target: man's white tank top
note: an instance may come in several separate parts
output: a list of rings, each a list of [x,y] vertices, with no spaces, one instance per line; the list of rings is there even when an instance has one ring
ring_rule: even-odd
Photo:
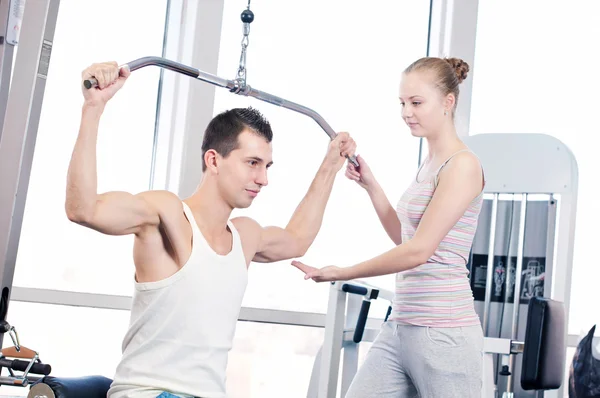
[[[123,353],[107,398],[154,398],[164,391],[185,396],[208,398],[225,397],[227,361],[248,279],[246,263],[239,234],[230,220],[228,226],[232,234],[232,250],[226,255],[219,255],[210,247],[199,229],[188,204],[183,203],[184,212],[192,227],[193,235],[192,251],[189,260],[177,273],[161,281],[146,283],[136,283],[131,312],[129,329],[124,338],[122,348]]]

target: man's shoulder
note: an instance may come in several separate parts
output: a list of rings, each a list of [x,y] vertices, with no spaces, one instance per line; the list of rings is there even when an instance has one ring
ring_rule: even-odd
[[[181,206],[181,199],[177,195],[172,192],[165,190],[151,190],[138,193],[136,196],[156,206],[161,208],[165,206],[170,206],[177,205]]]
[[[183,214],[183,201],[175,194],[166,190],[151,190],[142,192],[136,195],[137,196],[153,208],[156,213],[158,213],[162,223],[166,222],[170,224],[174,222],[180,222],[184,219]]]
[[[259,223],[249,217],[244,216],[240,217],[236,217],[231,219],[231,221],[235,227],[238,231],[246,233],[254,233],[259,232],[262,228]]]
[[[249,217],[238,217],[231,219],[231,221],[238,232],[240,237],[243,241],[253,242],[259,242],[261,238],[262,234],[263,228],[258,222],[253,219]]]
[[[230,220],[234,227],[236,229],[243,246],[248,266],[255,256],[262,238],[262,228],[260,224],[250,217],[237,217]]]

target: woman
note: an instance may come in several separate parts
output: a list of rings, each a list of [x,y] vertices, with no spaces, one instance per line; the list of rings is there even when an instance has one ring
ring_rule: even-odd
[[[466,267],[482,204],[484,180],[483,171],[479,160],[458,137],[454,122],[460,83],[466,78],[469,67],[464,61],[455,58],[445,59],[429,57],[417,60],[404,71],[400,88],[401,115],[414,136],[424,138],[428,145],[428,155],[394,210],[365,161],[359,156],[359,169],[349,163],[345,175],[356,182],[367,191],[384,228],[397,247],[370,260],[348,267],[331,266],[318,269],[296,261],[291,263],[305,273],[305,278],[319,282],[363,278],[396,273],[396,288],[392,315],[384,325],[350,387],[346,398],[380,397],[480,397],[481,387],[483,334],[480,321],[474,309],[473,298]]]

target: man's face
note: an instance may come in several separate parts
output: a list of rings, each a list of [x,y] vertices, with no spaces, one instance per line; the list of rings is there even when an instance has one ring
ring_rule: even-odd
[[[238,137],[238,148],[234,150],[225,158],[220,158],[218,169],[218,178],[220,191],[224,199],[230,204],[232,208],[245,208],[249,207],[262,188],[268,184],[267,174],[267,170],[272,164],[272,145],[263,137],[249,130],[244,130]]]

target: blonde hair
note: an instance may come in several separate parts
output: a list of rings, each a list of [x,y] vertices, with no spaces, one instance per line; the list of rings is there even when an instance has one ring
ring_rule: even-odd
[[[443,96],[453,93],[455,97],[455,101],[454,110],[458,102],[459,92],[459,84],[465,80],[470,69],[468,64],[460,58],[448,58],[424,57],[414,62],[405,69],[403,73],[407,74],[413,71],[425,71],[432,72],[435,77],[434,82],[435,86],[439,89]]]

